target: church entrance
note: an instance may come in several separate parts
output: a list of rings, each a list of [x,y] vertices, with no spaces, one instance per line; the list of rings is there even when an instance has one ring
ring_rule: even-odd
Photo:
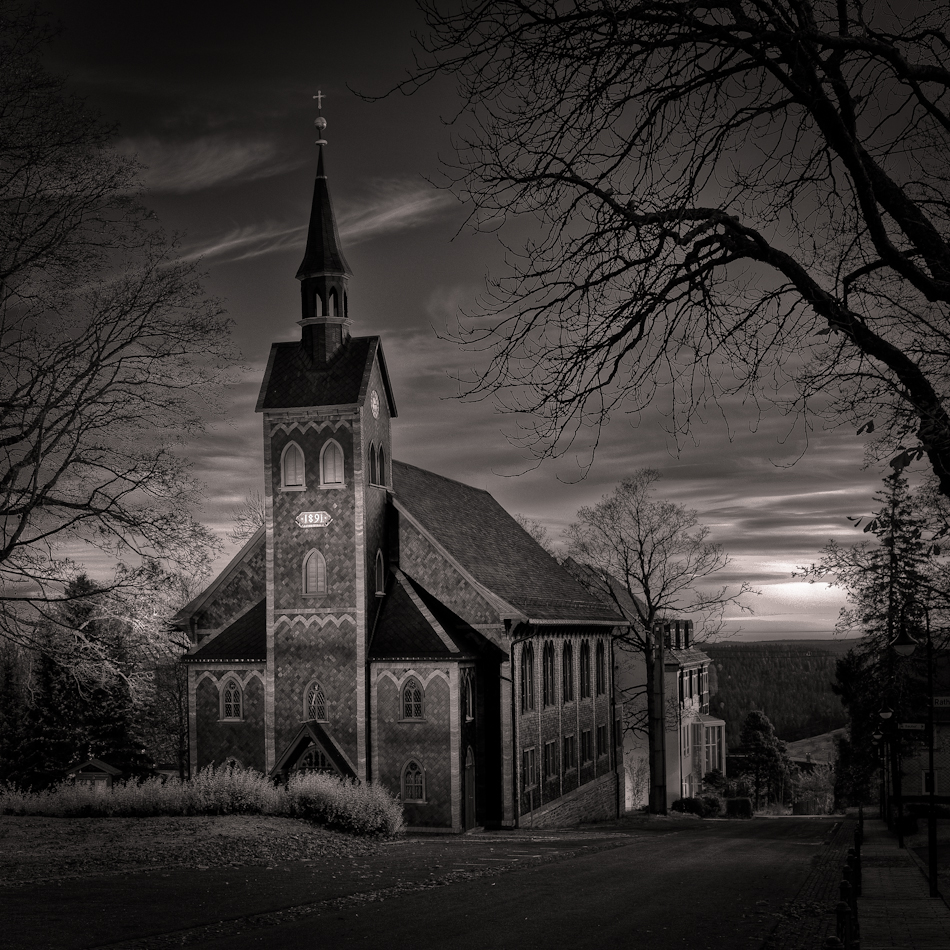
[[[476,823],[475,794],[475,759],[472,747],[468,746],[466,756],[464,774],[464,828],[469,829],[475,827]]]

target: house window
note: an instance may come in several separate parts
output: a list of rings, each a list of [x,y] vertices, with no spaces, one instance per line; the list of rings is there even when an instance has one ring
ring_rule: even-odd
[[[556,741],[549,741],[544,744],[543,749],[543,771],[545,780],[549,780],[557,777],[558,773],[557,764],[557,745]]]
[[[378,479],[377,484],[381,486],[387,485],[387,475],[385,463],[385,454],[382,446],[379,447],[377,458],[377,469]]]
[[[679,704],[683,705],[685,701],[684,672],[679,671],[677,675]]]
[[[284,448],[281,458],[281,488],[301,490],[305,488],[305,469],[303,452],[296,443],[290,442]]]
[[[328,758],[322,749],[312,745],[307,749],[298,762],[297,769],[303,771],[332,772],[336,771],[331,764]]]
[[[598,695],[606,693],[607,680],[606,659],[605,643],[602,640],[597,642],[596,653],[596,691]]]
[[[328,709],[326,695],[322,687],[319,683],[312,683],[308,688],[306,692],[305,703],[305,720],[328,721]]]
[[[470,721],[474,719],[475,715],[474,690],[474,677],[472,673],[468,673],[464,676],[463,697],[463,707],[464,717],[466,721]]]
[[[563,766],[565,771],[575,769],[577,764],[576,759],[576,737],[573,735],[563,737]]]
[[[562,702],[566,703],[574,701],[574,678],[573,655],[572,646],[570,642],[565,642],[562,652]]]
[[[535,748],[523,749],[522,768],[522,781],[524,790],[537,785],[537,771],[536,752]]]
[[[534,709],[534,658],[533,645],[528,642],[523,649],[521,657],[521,711],[524,713]]]
[[[587,699],[591,697],[591,663],[589,642],[585,640],[581,642],[580,655],[580,693],[581,699]]]
[[[608,728],[606,724],[597,725],[597,753],[598,757],[608,754],[609,749]]]
[[[722,727],[718,726],[705,727],[705,763],[704,774],[714,770],[722,771]]]
[[[543,705],[548,706],[553,705],[555,701],[555,656],[554,645],[549,641],[543,646],[543,667],[542,696]]]
[[[592,734],[591,730],[583,730],[581,733],[581,760],[583,764],[593,760],[593,753]]]
[[[326,487],[340,486],[344,485],[344,464],[343,451],[335,440],[329,440],[321,452],[321,484]]]
[[[402,719],[407,720],[420,720],[424,718],[423,690],[417,680],[410,678],[405,684],[402,691]]]
[[[233,679],[229,679],[226,683],[222,693],[221,714],[221,718],[227,720],[239,720],[243,719],[243,712],[242,691],[240,686],[237,681]]]
[[[419,762],[410,759],[403,770],[402,777],[402,801],[407,802],[425,802],[425,773]]]
[[[377,551],[375,566],[375,588],[377,596],[382,596],[385,592],[385,570],[384,563],[381,551]]]
[[[933,791],[935,795],[939,794],[939,774],[930,772],[928,769],[921,772],[921,780],[922,784],[921,788],[922,794],[929,794],[931,791],[931,780],[933,774],[936,783],[934,786]]]
[[[312,549],[305,557],[303,564],[303,577],[302,586],[304,596],[321,596],[327,594],[327,583],[326,562],[321,552]]]
[[[370,484],[377,484],[378,480],[377,473],[377,457],[375,445],[371,443],[369,451],[369,478]]]

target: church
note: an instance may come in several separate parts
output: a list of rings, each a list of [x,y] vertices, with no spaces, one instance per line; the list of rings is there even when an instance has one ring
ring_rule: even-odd
[[[182,660],[187,665],[191,770],[230,762],[283,780],[296,770],[319,770],[384,785],[402,802],[410,828],[455,832],[477,827],[541,827],[617,817],[623,804],[621,706],[615,694],[611,644],[623,617],[589,593],[532,539],[489,493],[393,458],[391,423],[398,413],[380,337],[351,335],[350,278],[330,200],[324,161],[326,121],[320,116],[316,178],[305,251],[295,278],[300,282],[300,340],[272,344],[256,407],[263,424],[265,522],[210,585],[181,610],[174,621],[194,645]]]

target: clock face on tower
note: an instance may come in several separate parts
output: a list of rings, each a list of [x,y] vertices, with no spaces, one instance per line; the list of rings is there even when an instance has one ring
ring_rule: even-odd
[[[378,418],[379,412],[379,398],[377,393],[374,389],[371,394],[371,397],[370,401],[371,405],[371,410],[374,418]]]

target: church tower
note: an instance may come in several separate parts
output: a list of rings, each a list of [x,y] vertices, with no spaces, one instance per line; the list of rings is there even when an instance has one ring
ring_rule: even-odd
[[[305,254],[296,275],[301,289],[300,340],[273,344],[256,409],[263,415],[265,493],[266,609],[265,745],[267,770],[290,770],[302,764],[333,769],[363,779],[368,778],[367,646],[385,589],[388,570],[385,532],[387,493],[391,484],[390,420],[396,412],[379,337],[353,337],[350,333],[348,282],[352,272],[343,255],[328,188],[324,157],[326,120],[318,114],[317,168]]]

